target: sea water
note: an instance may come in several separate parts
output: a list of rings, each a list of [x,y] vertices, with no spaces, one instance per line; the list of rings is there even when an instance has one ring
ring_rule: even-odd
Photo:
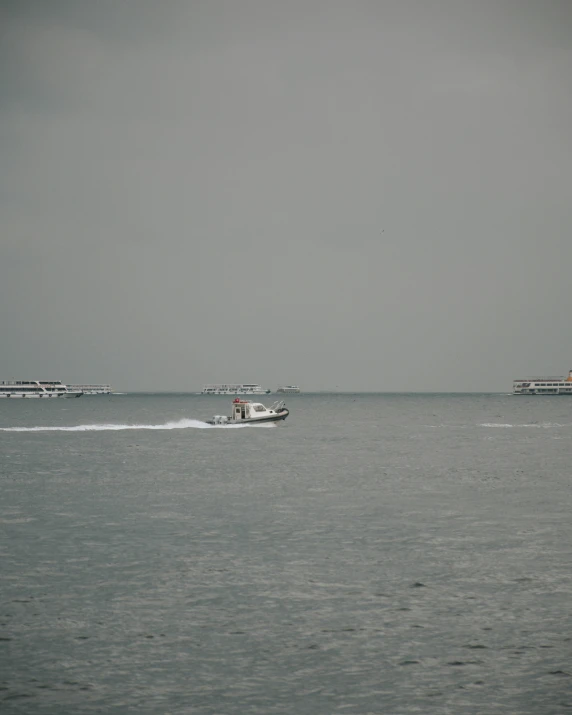
[[[498,395],[305,394],[286,396],[290,415],[283,425],[211,428],[203,421],[230,409],[229,397],[139,394],[60,400],[0,400],[0,712],[61,715],[91,713],[287,714],[376,713],[401,715],[417,713],[553,715],[572,711],[572,398]]]

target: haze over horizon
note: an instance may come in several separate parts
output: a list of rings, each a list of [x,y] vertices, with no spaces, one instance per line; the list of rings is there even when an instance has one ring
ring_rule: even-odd
[[[533,374],[564,375],[572,366],[572,335],[568,323],[572,292],[572,3],[564,0],[354,0],[291,0],[162,0],[74,0],[0,0],[0,149],[2,172],[0,179],[0,379],[59,379],[69,382],[111,382],[118,391],[196,391],[208,382],[256,382],[274,390],[279,384],[299,384],[304,391],[510,391],[513,378]]]

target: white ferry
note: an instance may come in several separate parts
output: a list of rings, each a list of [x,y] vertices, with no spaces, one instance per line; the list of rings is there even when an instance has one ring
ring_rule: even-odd
[[[63,398],[79,397],[83,395],[83,391],[72,390],[60,381],[0,381],[0,398]]]
[[[298,386],[290,385],[288,386],[284,386],[278,387],[277,392],[280,393],[289,393],[291,394],[300,393],[300,389]]]
[[[68,385],[68,390],[77,391],[81,391],[84,395],[103,394],[113,394],[113,389],[111,385],[83,384],[79,385]]]
[[[243,384],[215,384],[205,385],[201,394],[216,395],[257,395],[270,394],[271,390],[262,388],[259,384],[251,384],[245,383]]]
[[[572,395],[572,370],[570,370],[567,377],[533,377],[514,380],[513,385],[513,394],[526,395]]]

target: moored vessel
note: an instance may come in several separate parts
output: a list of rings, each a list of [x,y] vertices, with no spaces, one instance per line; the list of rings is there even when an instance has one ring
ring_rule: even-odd
[[[61,398],[82,397],[83,391],[72,390],[60,381],[10,380],[12,381],[0,381],[0,398]]]
[[[277,392],[280,393],[284,393],[295,394],[300,393],[300,388],[297,386],[291,385],[287,385],[289,386],[282,386],[278,387]]]
[[[212,419],[207,421],[208,424],[217,425],[230,425],[256,423],[268,423],[277,422],[285,420],[289,413],[283,401],[276,401],[269,409],[262,404],[239,398],[236,398],[232,404],[231,416],[215,415]]]
[[[513,381],[513,394],[522,395],[572,395],[572,370],[570,370],[567,377],[533,377],[517,379]]]
[[[270,389],[264,389],[261,385],[252,383],[232,384],[220,383],[218,384],[209,384],[204,386],[201,394],[220,395],[257,395],[270,394]]]
[[[107,384],[100,385],[96,384],[81,384],[79,385],[68,385],[68,390],[77,391],[81,391],[84,395],[103,394],[113,394],[113,389],[111,385]]]

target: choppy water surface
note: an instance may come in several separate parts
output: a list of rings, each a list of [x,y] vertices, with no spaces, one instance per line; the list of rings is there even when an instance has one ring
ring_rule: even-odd
[[[283,426],[209,429],[202,420],[229,409],[229,398],[186,395],[124,395],[48,401],[0,400],[1,499],[0,504],[0,712],[7,713],[309,714],[350,713],[550,714],[572,712],[572,399],[476,395],[289,395],[290,416]]]

